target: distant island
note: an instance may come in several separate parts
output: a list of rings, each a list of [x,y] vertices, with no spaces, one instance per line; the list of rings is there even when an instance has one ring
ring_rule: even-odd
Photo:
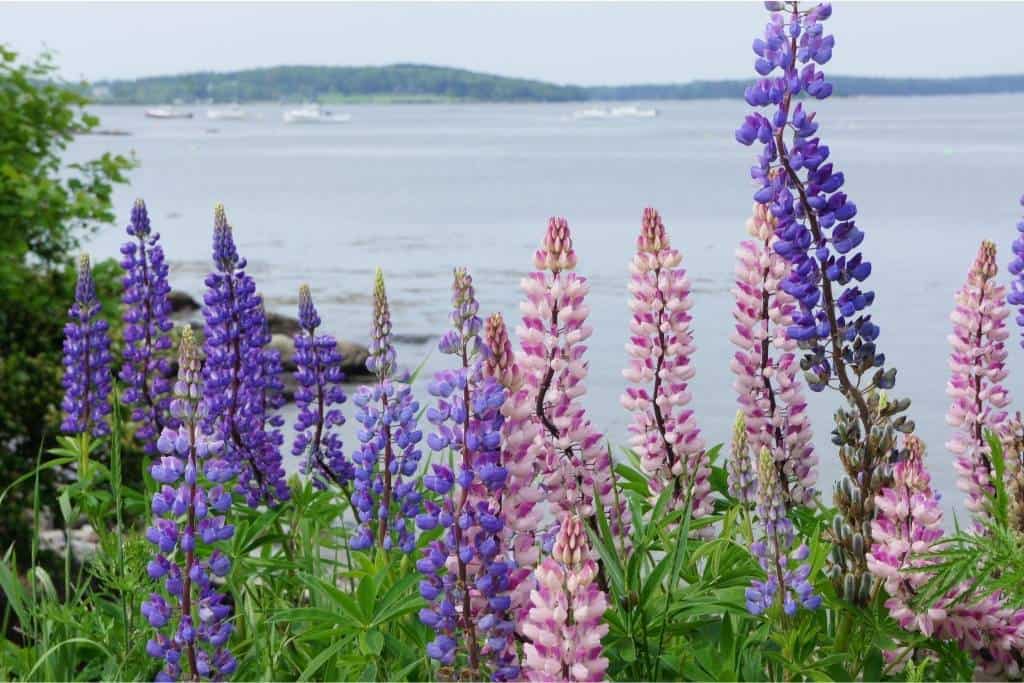
[[[206,72],[97,82],[89,87],[89,94],[97,104],[163,104],[175,102],[218,102],[317,101],[323,103],[358,102],[562,102],[641,100],[678,100],[732,98],[740,96],[752,79],[698,80],[686,83],[586,87],[499,76],[452,68],[413,64],[399,64],[377,67],[283,66],[227,72]],[[1024,74],[950,78],[896,78],[833,76],[838,96],[872,96],[958,95],[1024,92]]]

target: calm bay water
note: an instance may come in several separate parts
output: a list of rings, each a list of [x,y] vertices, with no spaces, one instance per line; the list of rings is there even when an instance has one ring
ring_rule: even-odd
[[[750,211],[752,188],[747,172],[754,154],[733,141],[733,131],[746,109],[741,101],[658,103],[658,118],[573,121],[574,105],[354,106],[350,124],[293,127],[282,123],[280,106],[249,107],[255,118],[243,122],[209,121],[200,107],[194,120],[145,120],[141,107],[96,108],[104,128],[131,131],[128,137],[79,137],[70,152],[75,159],[107,152],[134,153],[141,165],[115,194],[116,214],[126,223],[133,199],[144,197],[172,265],[172,286],[199,297],[209,260],[213,204],[224,202],[237,239],[270,309],[293,314],[299,284],[309,282],[327,328],[342,338],[366,342],[373,269],[385,269],[402,362],[415,367],[428,353],[427,370],[441,368],[447,359],[431,349],[446,324],[451,267],[467,264],[474,276],[483,312],[501,311],[511,322],[518,318],[518,288],[550,215],[566,215],[573,230],[580,272],[590,277],[593,336],[589,345],[591,378],[585,402],[592,417],[615,444],[625,443],[627,416],[618,404],[627,330],[627,269],[643,207],[658,207],[694,283],[697,351],[694,407],[709,444],[726,440],[736,408],[730,372],[733,252]],[[961,511],[949,454],[944,450],[949,310],[981,239],[996,240],[1005,267],[1024,186],[1024,96],[835,99],[821,105],[822,134],[847,178],[846,189],[859,208],[858,223],[867,234],[863,249],[873,263],[874,315],[882,330],[880,346],[899,373],[894,395],[909,396],[919,433],[929,445],[933,474],[950,507]],[[828,441],[837,396],[827,393],[810,397],[821,466],[821,487],[827,490],[840,469]],[[103,229],[88,246],[96,259],[115,255],[124,233],[121,226]],[[1012,342],[1010,393],[1024,397],[1024,355]]]

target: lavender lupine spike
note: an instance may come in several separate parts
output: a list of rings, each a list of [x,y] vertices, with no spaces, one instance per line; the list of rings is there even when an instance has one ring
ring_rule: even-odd
[[[422,531],[442,527],[445,533],[426,548],[417,566],[426,575],[420,591],[430,606],[420,612],[422,622],[435,629],[437,636],[428,646],[427,653],[449,670],[477,680],[489,675],[492,680],[516,680],[519,673],[512,620],[509,575],[513,566],[505,541],[502,494],[509,475],[501,460],[501,430],[504,420],[501,410],[506,396],[503,386],[483,369],[487,352],[479,353],[481,322],[471,277],[465,269],[457,269],[454,274],[452,328],[439,342],[440,352],[456,356],[457,369],[437,372],[428,389],[438,403],[427,410],[427,418],[437,429],[427,437],[432,451],[443,453],[450,449],[459,464],[456,474],[445,465],[435,464],[431,475],[425,477],[425,485],[439,496],[439,505],[429,500],[416,522]]]
[[[535,570],[537,588],[531,592],[531,608],[521,630],[529,641],[523,645],[525,679],[531,681],[604,681],[609,661],[603,656],[601,640],[608,633],[608,625],[601,621],[607,606],[605,595],[595,582],[598,570],[595,562],[591,559],[583,520],[571,514],[563,519],[551,553]]]
[[[176,428],[179,424],[169,415],[170,396],[172,387],[171,366],[167,353],[172,348],[169,292],[168,269],[158,233],[153,233],[145,203],[140,199],[135,202],[127,232],[134,240],[123,243],[121,266],[125,271],[123,282],[124,358],[119,378],[126,384],[121,398],[131,409],[131,419],[138,425],[136,436],[143,444],[146,454],[157,454],[156,442],[164,427]]]
[[[111,433],[107,418],[112,409],[109,400],[112,385],[109,325],[100,315],[101,305],[98,300],[88,255],[82,254],[78,261],[75,300],[69,310],[69,322],[64,326],[63,359],[64,374],[61,381],[65,392],[62,403],[63,417],[61,429],[66,434],[89,434],[98,438]]]
[[[621,398],[622,405],[632,413],[631,443],[649,480],[651,492],[657,494],[667,487],[673,487],[673,508],[683,507],[689,499],[694,520],[713,512],[709,466],[704,442],[692,410],[687,407],[692,397],[688,384],[695,374],[692,358],[695,348],[690,327],[690,285],[678,251],[672,248],[660,215],[653,208],[645,208],[635,253],[630,265],[631,318],[630,327],[631,336],[626,348],[630,361],[623,374],[630,385]],[[700,533],[710,536],[711,528],[705,527]]]
[[[233,610],[226,594],[217,590],[232,564],[221,548],[233,536],[233,526],[225,521],[232,502],[227,486],[235,473],[233,464],[222,458],[224,443],[205,435],[200,427],[206,405],[201,401],[202,363],[189,326],[184,329],[180,344],[179,371],[170,411],[181,424],[177,429],[165,428],[156,443],[161,456],[150,469],[160,488],[152,498],[153,525],[147,529],[146,538],[159,550],[146,569],[152,581],[163,579],[163,592],[154,592],[142,603],[141,613],[158,633],[146,645],[147,654],[165,662],[157,680],[177,680],[184,674],[188,680],[224,680],[236,669],[236,661],[226,646],[234,627],[228,620]]]
[[[767,2],[771,15],[762,37],[754,40],[755,69],[761,78],[745,90],[745,100],[753,107],[770,109],[767,116],[757,111],[747,116],[735,135],[743,145],[759,144],[761,151],[750,175],[759,186],[753,199],[766,206],[774,222],[774,251],[790,263],[791,270],[779,287],[799,304],[785,333],[805,351],[800,364],[809,387],[816,392],[830,385],[840,390],[851,409],[836,411],[837,444],[846,475],[834,493],[843,537],[831,534],[836,554],[830,558],[830,572],[845,598],[864,604],[873,592],[864,554],[856,554],[848,541],[860,533],[862,549],[869,547],[874,498],[885,482],[890,452],[882,445],[894,442],[893,432],[910,433],[915,425],[902,414],[909,406],[909,399],[882,402],[877,395],[895,384],[896,369],[884,369],[885,356],[877,351],[878,328],[868,312],[875,294],[860,288],[872,269],[858,249],[865,235],[855,223],[857,207],[842,190],[846,177],[829,162],[830,150],[819,138],[816,114],[804,108],[815,99],[826,99],[833,91],[819,67],[830,61],[835,40],[824,32],[823,22],[832,15],[831,4],[823,3],[802,10],[798,2]]]
[[[340,406],[347,400],[342,385],[344,375],[341,369],[342,356],[334,336],[317,334],[321,321],[313,302],[309,287],[303,284],[299,290],[298,308],[301,331],[295,336],[296,383],[295,401],[299,411],[295,425],[297,435],[292,448],[293,455],[304,458],[303,470],[311,475],[315,484],[320,487],[330,483],[345,488],[353,479],[352,465],[344,455],[342,439],[336,430],[346,422]]]
[[[894,466],[891,485],[883,490],[875,500],[879,515],[873,523],[874,543],[868,556],[869,570],[882,581],[889,596],[885,604],[890,614],[904,629],[942,640],[954,641],[975,660],[977,678],[989,680],[993,677],[1020,676],[1019,657],[1024,645],[1024,610],[1007,608],[1002,593],[998,591],[979,600],[971,597],[971,581],[962,582],[932,604],[917,608],[911,603],[921,588],[935,577],[925,568],[941,560],[927,554],[941,547],[943,532],[939,494],[932,489],[929,475],[924,465],[924,446],[915,436],[908,436],[905,441],[907,456]]]
[[[288,498],[289,493],[282,466],[279,440],[274,433],[279,422],[268,413],[277,401],[272,396],[278,389],[277,368],[272,354],[265,347],[269,340],[266,317],[252,277],[245,272],[246,261],[239,257],[223,207],[219,204],[215,209],[213,240],[213,260],[217,269],[206,277],[207,292],[204,297],[205,338],[204,397],[207,407],[202,429],[225,442],[226,456],[238,469],[238,490],[245,495],[249,505],[272,504]]]
[[[811,567],[806,561],[809,555],[809,547],[805,544],[794,547],[796,539],[794,528],[787,515],[787,510],[773,457],[767,448],[762,448],[759,459],[758,478],[757,509],[760,537],[750,548],[766,575],[765,581],[755,580],[746,592],[747,610],[756,615],[764,613],[777,604],[781,605],[783,614],[792,617],[800,607],[811,610],[816,609],[821,603],[821,597],[814,594],[809,578]]]
[[[1018,235],[1011,246],[1014,256],[1009,265],[1008,270],[1013,277],[1007,299],[1009,305],[1017,307],[1018,314],[1016,318],[1016,322],[1022,333],[1021,345],[1024,346],[1024,218],[1016,224]],[[1020,205],[1024,208],[1024,195],[1019,200]]]
[[[996,246],[987,240],[981,246],[964,285],[955,295],[956,306],[951,316],[953,331],[949,338],[953,350],[950,360],[952,373],[946,392],[953,400],[947,415],[947,421],[955,430],[946,445],[956,458],[957,485],[966,495],[966,507],[977,516],[984,516],[988,496],[995,492],[990,478],[994,475],[985,432],[990,431],[1000,437],[1007,436],[1009,392],[1001,383],[1007,375],[1005,341],[1009,335],[1005,321],[1010,312],[1005,303],[1005,288],[997,283]]]
[[[592,425],[579,401],[584,392],[588,365],[584,359],[585,341],[593,332],[585,320],[590,311],[584,300],[590,288],[586,279],[571,271],[577,262],[567,221],[563,218],[551,218],[542,246],[535,254],[534,263],[539,270],[524,278],[521,285],[526,297],[521,306],[523,313],[522,324],[518,329],[522,350],[519,362],[530,401],[534,407],[532,419],[536,424],[536,436],[530,449],[543,474],[543,490],[548,501],[560,513],[577,512],[586,519],[592,519],[596,509],[592,498],[596,490],[616,538],[628,540],[628,516],[623,501],[616,500],[610,454],[602,443],[602,436]]]
[[[754,504],[757,487],[756,477],[752,464],[746,424],[743,411],[738,411],[734,424],[731,443],[731,454],[727,466],[727,480],[729,493],[746,507]]]
[[[353,400],[357,408],[355,417],[361,426],[357,434],[361,446],[353,453],[354,483],[352,501],[359,524],[351,543],[354,549],[367,549],[374,545],[386,550],[396,547],[407,553],[414,549],[413,519],[419,513],[422,496],[417,489],[416,473],[421,455],[418,445],[423,435],[417,427],[418,406],[408,385],[395,379],[396,355],[391,340],[391,320],[382,271],[378,268],[375,279],[373,321],[371,328],[371,344],[367,367],[377,378],[373,385],[360,387]]]
[[[501,427],[501,463],[509,474],[501,498],[503,518],[504,545],[511,550],[514,563],[509,575],[510,592],[515,623],[521,624],[529,607],[529,594],[532,587],[532,570],[539,560],[540,553],[535,534],[541,525],[543,510],[542,505],[543,495],[539,487],[539,463],[534,453],[534,441],[538,430],[529,388],[524,385],[523,376],[515,357],[504,320],[500,314],[493,314],[484,324],[484,356],[482,371],[485,376],[492,377],[506,389],[506,399],[501,409],[504,421]]]
[[[765,205],[756,203],[746,228],[753,239],[742,242],[736,252],[737,260],[734,293],[736,304],[733,315],[736,323],[731,339],[738,348],[732,363],[738,400],[745,414],[749,441],[754,453],[766,446],[773,454],[787,505],[808,505],[814,500],[818,458],[814,453],[811,428],[801,385],[797,343],[786,334],[797,308],[796,303],[780,286],[790,274],[790,264],[775,251],[774,219]]]

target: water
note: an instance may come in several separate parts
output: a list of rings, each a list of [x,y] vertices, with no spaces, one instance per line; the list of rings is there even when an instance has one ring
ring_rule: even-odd
[[[285,126],[278,106],[249,107],[260,118],[243,122],[197,119],[177,121],[147,121],[139,108],[96,108],[104,127],[131,131],[128,137],[81,137],[72,148],[73,158],[88,158],[104,152],[134,153],[141,164],[113,197],[118,217],[125,223],[135,196],[145,198],[172,265],[172,286],[199,295],[209,259],[213,204],[224,202],[239,245],[271,309],[293,313],[300,283],[310,282],[327,328],[342,338],[366,342],[373,268],[384,268],[392,304],[401,361],[413,367],[429,354],[446,322],[451,267],[470,266],[485,313],[500,311],[511,321],[518,319],[518,281],[528,269],[550,214],[566,215],[573,230],[580,271],[592,280],[591,380],[585,401],[593,419],[616,444],[624,444],[628,417],[618,404],[627,330],[627,270],[643,206],[658,207],[694,283],[697,351],[694,407],[709,444],[726,440],[736,407],[730,371],[733,251],[751,209],[750,150],[733,142],[733,131],[746,109],[741,101],[658,103],[659,118],[571,121],[574,105],[355,106],[348,125]],[[966,97],[833,99],[821,106],[822,133],[847,181],[846,189],[859,208],[858,222],[868,235],[862,248],[875,267],[870,282],[878,295],[873,314],[883,330],[879,345],[899,372],[895,394],[913,399],[911,413],[930,449],[932,471],[949,507],[962,513],[949,454],[944,450],[949,311],[981,239],[995,239],[1005,266],[1024,187],[1024,95]],[[829,393],[810,396],[824,490],[840,469],[828,439],[838,397]],[[89,246],[96,258],[115,255],[124,235],[120,226],[103,229]],[[1011,350],[1010,393],[1023,393],[1024,359],[1015,341]],[[426,369],[441,368],[447,359],[434,351]]]

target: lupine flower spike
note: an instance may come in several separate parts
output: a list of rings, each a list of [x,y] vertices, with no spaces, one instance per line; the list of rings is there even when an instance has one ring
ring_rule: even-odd
[[[167,355],[172,346],[168,276],[168,269],[158,233],[153,233],[145,203],[140,199],[135,202],[127,232],[134,239],[123,244],[121,265],[125,272],[123,280],[124,359],[119,377],[126,384],[122,399],[131,409],[131,418],[138,426],[136,436],[149,454],[156,454],[156,441],[165,426],[177,428],[177,421],[169,415],[172,381],[170,360]]]
[[[784,498],[788,506],[810,504],[814,499],[818,459],[814,452],[806,402],[802,393],[797,343],[786,335],[797,309],[796,301],[779,286],[790,276],[790,264],[775,251],[774,219],[766,205],[756,203],[746,228],[753,239],[742,242],[737,250],[736,282],[733,291],[737,305],[733,313],[736,323],[731,339],[738,349],[732,361],[737,397],[744,413],[749,443],[755,453],[767,446],[775,459]]]
[[[232,505],[227,483],[234,477],[234,465],[222,457],[224,443],[204,434],[198,426],[204,417],[205,405],[201,400],[202,363],[189,326],[184,329],[180,344],[179,371],[170,411],[182,425],[176,429],[165,428],[156,444],[161,457],[151,466],[151,474],[160,486],[152,500],[153,523],[145,537],[159,550],[147,568],[151,580],[163,580],[163,592],[153,592],[140,608],[143,615],[158,633],[146,645],[147,654],[165,662],[157,680],[177,680],[184,674],[190,680],[224,680],[236,669],[236,661],[226,646],[233,628],[228,619],[233,611],[225,593],[218,590],[232,565],[221,548],[233,536],[233,528],[224,517]]]
[[[628,539],[628,521],[624,501],[616,500],[610,454],[602,442],[602,435],[594,428],[581,405],[588,365],[583,357],[587,347],[583,343],[593,332],[585,320],[590,311],[584,300],[590,288],[586,280],[572,271],[577,262],[568,225],[564,218],[551,218],[541,247],[535,254],[534,263],[537,270],[522,280],[526,300],[520,305],[524,315],[518,333],[523,348],[519,363],[534,411],[537,435],[531,448],[543,472],[542,485],[546,498],[556,511],[556,516],[575,511],[588,520],[596,511],[593,499],[596,490],[613,531],[618,539]]]
[[[430,605],[419,613],[422,621],[438,634],[427,648],[428,655],[441,663],[448,678],[456,671],[476,681],[487,675],[493,680],[516,680],[519,674],[510,609],[509,576],[512,566],[505,540],[502,494],[509,475],[501,462],[501,432],[506,389],[492,375],[484,372],[485,359],[490,355],[480,346],[481,321],[471,277],[463,268],[454,273],[452,329],[441,338],[439,350],[456,357],[457,369],[437,372],[428,389],[438,402],[427,410],[427,418],[437,429],[427,437],[432,451],[443,453],[450,449],[459,465],[456,473],[443,464],[433,464],[432,473],[424,478],[424,485],[439,496],[439,504],[425,500],[425,511],[416,518],[419,528],[425,531],[443,527],[444,535],[426,547],[417,567],[426,575],[420,592]]]
[[[100,315],[101,305],[98,299],[88,256],[83,254],[79,258],[74,302],[69,311],[69,321],[64,327],[62,385],[65,391],[62,404],[63,414],[62,431],[67,434],[91,435],[98,438],[109,434],[110,428],[107,418],[111,411],[109,400],[112,385],[109,325]]]
[[[826,2],[805,9],[795,2],[766,2],[770,18],[763,35],[752,43],[758,80],[744,91],[749,106],[770,111],[749,113],[735,135],[743,145],[759,144],[760,153],[750,175],[758,186],[753,199],[767,208],[764,219],[774,223],[772,250],[790,264],[787,277],[777,286],[797,303],[785,332],[804,351],[800,364],[809,387],[817,392],[829,385],[838,389],[850,406],[835,413],[841,458],[846,474],[835,494],[839,522],[851,538],[861,533],[860,547],[868,549],[874,497],[885,483],[886,464],[891,455],[873,435],[884,434],[889,443],[893,432],[910,433],[915,425],[902,414],[910,404],[906,399],[881,401],[876,393],[894,387],[896,369],[884,369],[885,357],[875,347],[880,331],[869,313],[875,294],[860,288],[871,272],[871,264],[857,251],[865,235],[855,223],[857,208],[842,190],[846,178],[830,160],[830,150],[818,136],[819,123],[807,105],[830,96],[833,89],[819,68],[831,59],[835,40],[824,31],[824,23],[832,14],[832,6]],[[873,591],[864,555],[854,553],[851,545],[836,536],[830,571],[846,599],[864,604]],[[793,471],[798,481],[805,466],[797,457]]]
[[[421,497],[415,477],[421,455],[418,445],[423,437],[416,424],[419,407],[408,385],[395,379],[396,355],[391,339],[391,318],[382,272],[378,269],[375,277],[373,320],[371,331],[370,355],[366,363],[376,379],[372,386],[361,386],[353,400],[357,408],[355,416],[361,427],[357,433],[361,445],[352,456],[354,471],[354,487],[352,502],[360,523],[351,542],[351,548],[367,549],[376,544],[385,550],[397,547],[408,554],[414,547],[413,519],[420,510]]]
[[[1024,218],[1016,224],[1018,235],[1012,245],[1013,258],[1010,263],[1008,269],[1013,277],[1007,297],[1008,304],[1017,307],[1017,313],[1016,322],[1022,333],[1021,344],[1024,348]],[[1024,195],[1019,200],[1020,205],[1024,208]]]
[[[309,286],[303,285],[299,288],[298,315],[301,330],[295,337],[295,376],[298,387],[295,393],[295,401],[299,411],[295,426],[298,433],[292,448],[293,455],[303,458],[302,470],[311,475],[315,484],[321,487],[329,483],[342,487],[348,486],[354,476],[352,466],[344,456],[342,439],[336,430],[346,422],[341,407],[347,398],[341,386],[345,376],[341,369],[342,358],[335,337],[316,333],[322,322],[313,302]]]
[[[765,581],[755,580],[746,593],[747,610],[756,615],[764,613],[777,604],[781,605],[783,614],[792,617],[800,607],[811,610],[816,609],[821,603],[821,597],[814,594],[809,578],[811,567],[806,561],[810,551],[806,543],[795,546],[796,540],[795,530],[787,515],[787,510],[773,457],[767,448],[762,448],[759,460],[757,507],[757,514],[761,535],[751,548],[766,576]]]
[[[631,385],[621,397],[622,405],[634,415],[630,428],[632,446],[649,478],[651,491],[656,494],[668,487],[673,489],[673,504],[677,509],[690,501],[693,519],[698,519],[711,513],[713,505],[705,445],[692,410],[687,407],[692,397],[687,384],[696,374],[691,360],[695,347],[690,326],[690,285],[678,251],[672,248],[660,216],[654,209],[646,208],[643,215],[636,253],[630,265],[631,319],[630,327],[631,337],[626,349],[631,359],[623,374]],[[705,527],[701,533],[710,535],[711,527]]]
[[[532,585],[532,572],[539,559],[540,549],[537,544],[535,533],[541,524],[543,495],[538,486],[539,464],[534,452],[534,440],[537,434],[537,424],[533,417],[534,406],[515,357],[504,320],[500,314],[493,314],[485,323],[483,373],[499,382],[505,389],[507,397],[501,409],[504,421],[501,427],[501,463],[508,473],[508,478],[501,496],[501,504],[505,547],[511,549],[514,562],[509,578],[513,614],[524,616],[529,604],[529,595]],[[518,616],[515,621],[518,625],[522,620]]]
[[[943,532],[939,494],[932,489],[930,477],[924,465],[924,446],[915,436],[907,436],[905,442],[907,456],[893,467],[892,485],[884,489],[875,501],[879,513],[873,525],[874,543],[868,556],[869,570],[882,581],[889,596],[885,604],[891,616],[905,629],[943,640],[952,640],[975,660],[977,679],[990,680],[994,677],[1020,677],[1019,654],[1024,646],[1024,610],[1014,610],[1004,606],[1004,595],[999,590],[979,600],[970,596],[971,581],[965,581],[930,605],[914,607],[911,600],[935,575],[923,569],[940,560],[926,554],[941,547]],[[892,669],[899,669],[906,658],[897,653],[887,653]]]
[[[742,410],[737,413],[734,424],[731,443],[731,456],[728,462],[727,473],[728,493],[745,506],[751,506],[755,501],[755,495],[757,487],[756,475],[752,464],[746,424],[744,414]]]
[[[590,556],[583,519],[570,514],[563,519],[551,554],[535,570],[537,588],[531,592],[531,607],[522,631],[529,640],[523,647],[525,679],[532,681],[605,681],[608,660],[603,656],[601,641],[608,631],[608,625],[601,621],[607,606],[606,597],[595,582],[597,566]]]
[[[954,455],[958,486],[966,495],[966,506],[977,516],[985,515],[986,497],[995,492],[991,480],[993,473],[986,434],[989,430],[998,437],[1006,436],[1009,425],[1007,407],[1010,401],[1008,391],[1001,383],[1007,375],[1005,341],[1009,335],[1005,320],[1009,313],[1005,300],[1005,288],[997,283],[996,246],[987,240],[981,246],[964,285],[955,295],[956,306],[951,316],[953,331],[949,338],[953,350],[950,360],[952,374],[946,391],[953,401],[947,414],[947,421],[955,430],[947,446]]]
[[[226,443],[226,457],[238,468],[238,488],[251,506],[287,499],[289,494],[276,437],[268,431],[268,391],[273,391],[276,378],[273,372],[268,373],[268,362],[273,363],[264,346],[269,341],[261,298],[257,295],[253,278],[245,272],[246,260],[239,257],[223,207],[218,205],[215,210],[213,242],[213,259],[216,269],[206,277],[207,292],[204,298],[205,336],[204,399],[207,409],[203,422],[203,429]]]

